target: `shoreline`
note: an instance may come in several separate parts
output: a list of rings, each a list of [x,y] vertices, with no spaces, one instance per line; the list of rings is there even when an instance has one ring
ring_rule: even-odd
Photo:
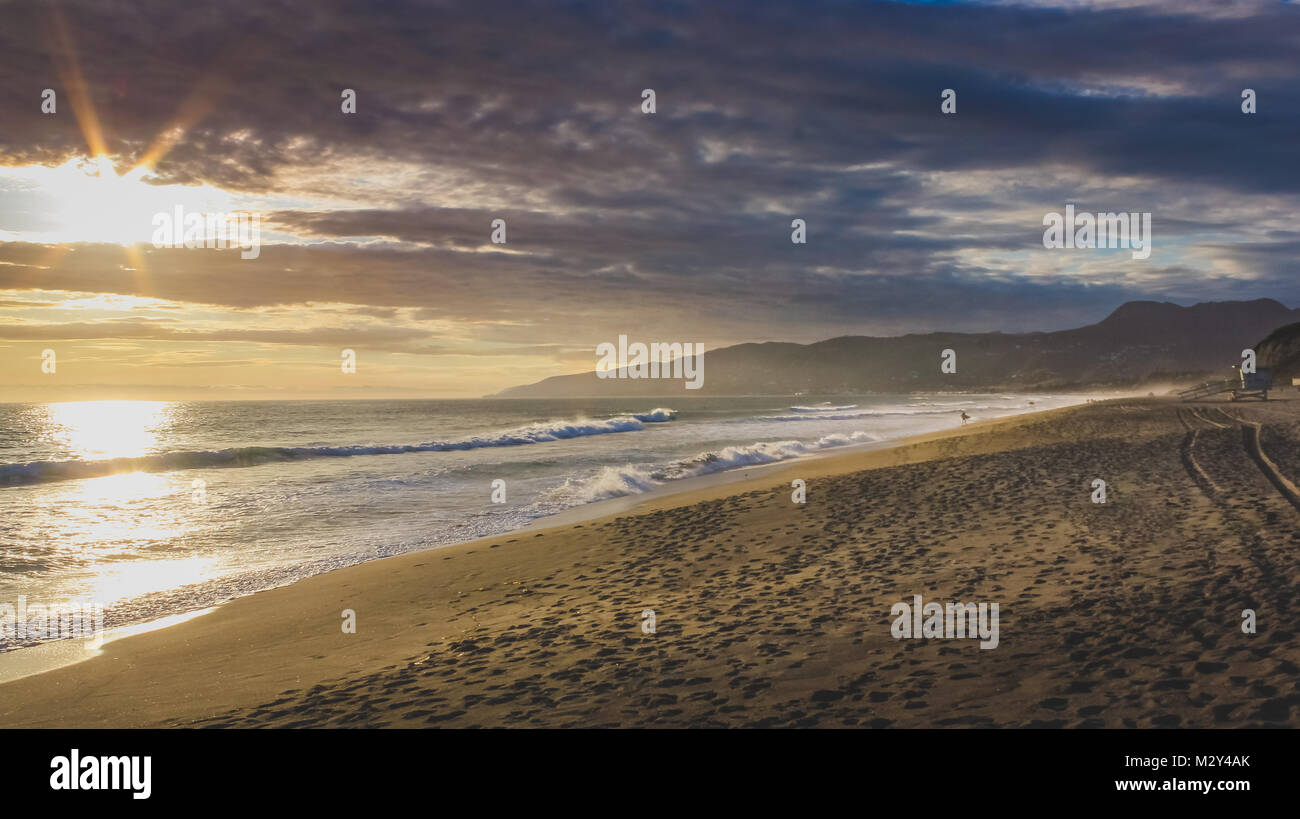
[[[803,476],[823,476],[855,471],[833,465],[828,471],[806,465],[851,458],[865,454],[904,447],[923,442],[961,436],[985,430],[995,424],[1071,410],[1087,404],[1116,400],[1133,400],[1138,396],[1122,396],[1102,399],[1085,399],[1075,404],[1040,410],[1036,409],[988,419],[973,420],[967,425],[895,438],[846,445],[769,463],[734,468],[704,475],[670,481],[648,491],[583,504],[531,521],[520,528],[493,537],[503,537],[521,532],[530,532],[562,527],[619,514],[635,514],[647,508],[670,508],[673,504],[661,507],[660,502],[669,501],[676,495],[703,493],[711,498],[714,490],[751,481],[766,481],[773,478],[770,473],[799,468],[800,475],[790,474],[790,480]]]
[[[678,496],[699,494],[712,499],[719,490],[744,491],[743,484],[776,480],[774,473],[792,470],[785,483],[797,477],[820,477],[854,470],[833,465],[823,468],[811,465],[841,459],[979,431],[997,423],[1068,410],[1085,404],[1086,398],[1081,403],[978,420],[954,428],[832,448],[788,459],[719,471],[715,473],[669,481],[650,490],[587,503],[529,521],[522,526],[484,537],[430,546],[414,551],[353,563],[208,606],[108,629],[104,633],[103,645],[136,634],[172,627],[193,617],[217,611],[240,599],[270,593],[316,577],[411,555],[426,554],[477,543],[583,524],[622,514],[636,514],[651,508],[669,508],[678,505],[671,502]],[[102,648],[77,651],[78,638],[54,640],[0,653],[0,685],[92,660],[102,653]]]
[[[217,610],[219,605],[189,611],[119,627],[104,630],[97,647],[87,647],[85,638],[69,638],[49,641],[0,654],[0,684],[36,676],[87,661],[102,653],[103,646],[128,637],[174,626]]]
[[[602,530],[729,501],[773,493],[789,507],[789,482],[796,476],[812,483],[965,454],[1004,452],[1026,426],[1043,426],[1072,413],[1134,399],[1116,399],[986,420],[889,442],[872,442],[854,450],[715,475],[709,485],[660,496],[638,496],[632,509],[616,511],[592,509],[585,523],[542,519],[546,526],[365,562],[229,601],[203,616],[106,643],[94,657],[0,684],[0,724],[9,727],[131,727],[199,725],[214,715],[280,699],[288,693],[380,669],[398,668],[431,643],[446,643],[466,634],[458,616],[469,602],[483,597],[514,610],[553,566],[573,559],[578,567],[610,545]],[[354,611],[359,624],[356,635],[343,634],[338,624],[344,610]]]
[[[580,524],[623,513],[636,513],[641,507],[673,499],[676,495],[697,493],[751,481],[766,481],[767,474],[781,468],[852,456],[901,446],[952,433],[960,434],[997,422],[1082,406],[1078,404],[1021,412],[978,421],[956,428],[837,447],[766,464],[755,464],[667,482],[650,490],[586,503],[531,520],[517,528],[467,541],[454,541],[396,555],[389,555],[329,569],[323,575],[410,554],[422,554],[476,542]],[[94,658],[99,650],[75,651],[65,644],[80,641],[70,638],[42,642],[0,653],[0,683],[23,679]],[[285,584],[255,591],[208,606],[104,630],[104,643],[137,633],[143,633],[181,623],[191,617],[217,610],[238,599],[283,588],[319,575],[309,575]]]

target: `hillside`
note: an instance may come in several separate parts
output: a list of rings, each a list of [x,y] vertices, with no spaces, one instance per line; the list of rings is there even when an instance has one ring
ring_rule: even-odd
[[[1275,383],[1289,385],[1292,378],[1300,377],[1300,323],[1292,323],[1277,329],[1256,346],[1258,365],[1272,369]]]
[[[1016,334],[999,333],[929,333],[890,337],[846,336],[806,345],[780,342],[745,343],[705,353],[703,389],[686,391],[681,380],[597,379],[595,372],[558,376],[503,391],[501,397],[639,396],[688,394],[707,395],[886,392],[939,390],[1048,389],[1089,386],[1133,386],[1152,379],[1191,379],[1224,369],[1240,360],[1240,352],[1277,328],[1300,321],[1300,310],[1291,310],[1273,299],[1203,303],[1189,307],[1149,301],[1126,302],[1099,323],[1070,330]],[[957,353],[957,372],[940,373],[940,355],[945,348]]]

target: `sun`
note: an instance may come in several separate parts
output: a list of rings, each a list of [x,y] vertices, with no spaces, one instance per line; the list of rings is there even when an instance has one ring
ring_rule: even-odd
[[[40,227],[12,232],[15,239],[43,243],[87,242],[128,245],[152,243],[155,215],[162,213],[171,214],[178,205],[187,212],[214,213],[234,210],[233,196],[208,185],[156,184],[147,166],[142,165],[120,175],[111,158],[102,155],[94,158],[74,158],[58,166],[19,166],[0,169],[0,177],[28,191],[39,204],[42,216]]]
[[[76,236],[78,241],[129,244],[147,240],[147,222],[157,205],[157,192],[141,181],[146,171],[141,167],[126,175],[119,175],[109,158],[101,156],[91,162],[74,160],[56,169],[48,185],[49,192],[57,199],[57,209],[52,215],[57,230],[67,237]]]

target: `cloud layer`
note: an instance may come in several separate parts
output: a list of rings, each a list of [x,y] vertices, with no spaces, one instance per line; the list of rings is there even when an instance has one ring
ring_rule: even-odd
[[[709,344],[921,331],[1053,329],[1095,321],[1128,298],[1199,300],[1266,296],[1300,304],[1295,259],[1300,166],[1292,156],[1300,119],[1300,10],[1283,3],[769,3],[277,2],[222,8],[145,2],[7,6],[1,40],[0,165],[61,164],[98,142],[123,170],[148,160],[152,183],[206,184],[244,196],[295,203],[266,209],[273,238],[255,262],[224,252],[147,249],[143,266],[125,262],[117,245],[89,244],[53,248],[26,240],[20,190],[0,188],[0,318],[0,341],[119,339],[335,347],[341,344],[430,356],[501,356],[500,387],[535,358],[538,377],[566,370],[577,352],[620,334]],[[1124,253],[1046,251],[1041,218],[1069,202],[1086,211],[1152,211],[1156,251],[1143,263]],[[188,306],[163,318],[106,314],[84,321],[36,304],[38,292],[140,296]],[[40,113],[43,88],[59,91],[59,114]],[[808,222],[808,244],[789,242],[793,218]],[[493,219],[508,223],[507,245],[488,241]],[[356,89],[357,114],[340,112],[341,89]],[[939,112],[944,88],[957,90],[957,114]],[[1258,114],[1240,112],[1244,88],[1257,92]],[[267,317],[288,312],[297,326],[271,328]],[[640,111],[645,88],[656,92],[657,113]]]

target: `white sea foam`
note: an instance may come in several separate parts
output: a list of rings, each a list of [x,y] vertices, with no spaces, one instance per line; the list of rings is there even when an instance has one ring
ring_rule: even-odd
[[[848,410],[856,408],[858,404],[852,404],[832,406],[827,401],[823,403],[811,406],[793,406],[789,408],[793,411],[800,413],[818,413],[830,411]]]
[[[19,485],[83,479],[130,472],[164,472],[187,469],[247,467],[269,463],[312,459],[470,450],[483,448],[521,446],[598,435],[645,430],[645,423],[664,423],[676,418],[676,410],[657,408],[645,413],[619,416],[601,420],[548,421],[517,428],[496,434],[458,440],[412,444],[378,445],[277,447],[271,446],[238,447],[219,450],[195,451],[177,451],[137,457],[93,460],[40,461],[23,464],[0,465],[0,485]]]
[[[827,449],[882,440],[882,436],[859,431],[850,433],[836,433],[809,442],[793,440],[730,446],[666,464],[632,464],[604,467],[590,477],[576,481],[571,479],[557,490],[558,495],[570,502],[585,503],[646,492],[671,481],[694,477],[739,468],[793,459]]]
[[[753,399],[697,399],[682,405],[631,411],[623,402],[424,402],[179,402],[149,434],[152,449],[117,449],[120,459],[79,447],[55,412],[34,406],[0,404],[0,507],[0,547],[15,557],[0,569],[0,601],[20,594],[51,599],[90,594],[107,578],[132,578],[132,593],[106,606],[105,625],[109,628],[204,607],[345,565],[448,543],[515,531],[533,520],[597,500],[642,494],[684,479],[809,456],[837,447],[956,427],[959,409],[981,418],[1083,402],[1086,396],[916,394],[862,397],[859,404],[825,402],[793,406]],[[173,473],[117,483],[45,485],[46,481],[93,478],[125,472]],[[174,572],[149,572],[143,585],[133,575],[142,559],[175,561]],[[189,470],[245,466],[206,474],[205,499],[195,500]],[[493,503],[489,487],[497,477],[508,481],[508,502]],[[138,525],[140,521],[186,521],[183,528]],[[377,457],[419,452],[448,454],[409,458]],[[88,536],[86,519],[103,524]]]

